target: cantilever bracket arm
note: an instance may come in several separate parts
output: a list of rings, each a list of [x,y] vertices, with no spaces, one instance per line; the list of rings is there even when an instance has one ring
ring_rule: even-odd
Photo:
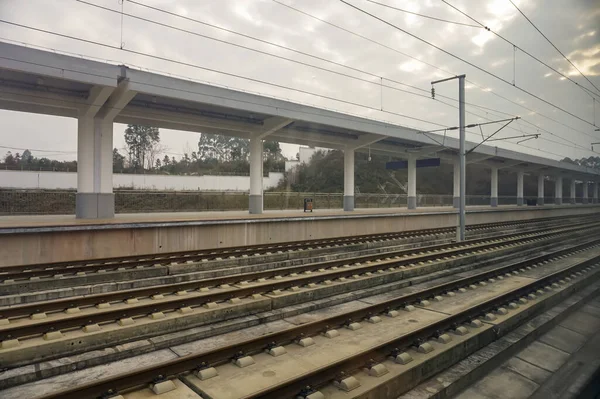
[[[477,148],[489,140],[495,135],[515,120],[520,119],[520,117],[516,117],[510,119],[502,126],[493,133],[478,144],[474,147],[469,150],[466,151],[465,154],[468,154],[472,152]]]

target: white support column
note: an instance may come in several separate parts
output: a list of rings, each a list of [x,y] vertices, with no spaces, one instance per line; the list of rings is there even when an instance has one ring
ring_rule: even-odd
[[[574,178],[571,178],[570,191],[570,200],[571,204],[576,204],[576,183]]]
[[[453,205],[454,209],[459,207],[460,197],[460,159],[458,158],[454,160],[453,183]]]
[[[589,195],[589,185],[587,180],[584,180],[583,183],[583,196],[582,203],[584,204],[588,204],[589,200],[588,201]]]
[[[562,177],[558,176],[557,176],[555,180],[555,204],[558,205],[562,205],[563,188],[562,183]]]
[[[593,203],[596,204],[598,203],[598,198],[599,192],[598,188],[599,184],[598,181],[595,181],[593,187]]]
[[[343,207],[344,211],[354,211],[355,200],[354,196],[355,186],[354,180],[355,174],[355,152],[354,148],[346,148],[344,151],[344,188]]]
[[[416,157],[412,155],[408,157],[408,183],[407,181],[408,188],[407,193],[408,209],[416,209],[417,205],[416,190],[416,181],[417,177],[416,168]]]
[[[263,213],[263,140],[257,137],[255,137],[250,139],[250,184],[249,207],[249,214],[259,214]]]
[[[114,218],[114,200],[112,174],[113,162],[113,122],[96,117],[80,116],[78,120],[78,173],[77,177],[78,187],[76,198],[76,218]]]
[[[537,205],[543,206],[544,204],[544,199],[545,195],[544,190],[544,181],[545,177],[544,174],[540,174],[539,176],[538,174],[538,186]]]
[[[524,203],[524,172],[520,169],[517,173],[517,205],[521,207]]]
[[[76,197],[76,218],[114,218],[113,169],[113,121],[118,114],[137,93],[130,89],[128,79],[122,79],[116,89],[111,87],[93,87],[86,100],[87,104],[79,110],[78,123],[78,189]]]
[[[491,170],[491,206],[493,207],[497,207],[498,205],[498,168],[496,167],[492,167]]]

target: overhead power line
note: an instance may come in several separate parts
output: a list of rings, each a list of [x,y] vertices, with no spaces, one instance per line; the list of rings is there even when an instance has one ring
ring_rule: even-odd
[[[138,2],[134,0],[126,0],[130,3],[185,20],[196,23],[216,29],[232,34],[295,53],[347,69],[414,89],[423,93],[429,93],[429,90],[400,81],[389,77],[374,73],[355,67],[312,54],[286,46],[229,29],[197,19],[177,14],[159,7],[152,6]],[[383,85],[383,87],[415,95],[419,94],[398,89],[388,85]],[[332,70],[324,69],[329,72],[360,80],[352,75],[342,74]],[[465,102],[465,104],[487,110],[491,109],[477,104]],[[228,44],[234,45],[239,47],[239,45],[222,40],[206,36],[207,39],[216,40]],[[448,96],[438,94],[438,96],[449,100],[458,101],[458,99]],[[83,0],[75,0],[82,3],[105,9],[104,7],[89,3]],[[298,63],[305,64],[295,60],[280,56],[276,57]],[[292,9],[295,11],[302,12],[290,6],[274,1],[277,3]],[[434,65],[427,64],[450,75],[452,74],[439,68]],[[382,83],[380,83],[364,80],[365,81],[381,87]],[[496,110],[505,115],[514,116],[516,115]],[[256,49],[243,47],[249,50],[253,51]],[[414,58],[407,54],[400,53],[408,57]],[[316,18],[308,13],[304,15]],[[344,28],[334,25],[336,27],[343,30]],[[116,12],[116,10],[107,9],[110,11]],[[324,20],[319,20],[325,23],[329,23]],[[324,68],[309,65],[320,69]],[[368,38],[361,36],[363,38],[369,40]],[[468,83],[474,84],[472,81]],[[425,97],[429,98],[428,94]],[[380,45],[380,43],[374,42]]]
[[[277,0],[270,0],[284,7],[335,28],[349,34],[406,57],[428,66],[444,73],[450,76],[455,76],[457,74],[423,60],[380,42],[331,22],[302,10]],[[566,124],[535,110],[493,91],[486,88],[472,80],[466,79],[468,83],[473,85],[485,93],[489,93],[516,106],[538,115],[543,118],[558,124],[581,134],[586,135],[594,139],[598,138],[589,133],[578,129],[572,126]],[[465,103],[468,105],[474,106],[486,110],[491,110],[491,109],[480,105]],[[512,114],[495,110],[509,116],[515,116]],[[445,97],[457,101],[459,101],[449,97]]]
[[[371,73],[367,71],[349,66],[303,52],[284,46],[258,39],[248,35],[241,35],[245,37],[304,55],[313,58],[330,63],[377,78],[378,81],[374,81],[326,68],[316,65],[282,56],[239,44],[216,38],[151,19],[109,8],[83,0],[74,0],[80,3],[93,7],[117,14],[124,15],[128,17],[159,26],[199,37],[264,55],[286,61],[356,80],[376,86],[427,98],[430,96],[415,93],[392,86],[383,84],[379,79],[384,79],[388,81],[426,93],[429,92],[425,89],[392,79]],[[129,1],[157,11],[162,12],[203,24],[203,22],[186,17],[180,16],[155,7],[147,6],[140,3]],[[238,34],[237,32],[227,29],[226,32]],[[219,27],[213,25],[211,26],[220,29]]]
[[[577,70],[596,90],[600,91],[600,90],[589,78],[585,76],[573,62],[555,46],[553,42],[543,33],[541,31],[519,8],[512,0],[509,0],[510,2],[529,23],[545,38],[548,43],[552,45],[557,52]]]
[[[193,94],[195,91],[180,89],[173,89],[173,88],[146,82],[137,82],[132,79],[132,83],[141,83],[158,88],[184,92]],[[547,154],[560,157],[564,156],[564,155],[541,149],[524,145],[521,146]],[[50,65],[35,63],[0,56],[0,58],[28,63],[34,65],[48,67],[53,67]],[[15,92],[14,94],[34,98],[47,99],[47,97],[28,93],[24,94]],[[347,112],[343,115],[333,117],[342,120],[348,120],[347,116],[354,116],[363,117],[360,115],[352,114]],[[81,101],[64,99],[61,102],[71,103],[75,105],[82,105]],[[79,72],[92,76],[98,77],[111,78],[111,76],[106,76],[88,72]],[[393,122],[371,118],[371,121],[376,122],[393,124]],[[146,113],[151,116],[163,116],[160,114],[156,114],[147,109]],[[194,121],[193,119],[180,116],[179,119],[183,121]],[[245,100],[240,100],[240,102],[244,102],[256,105],[256,103]],[[577,149],[577,148],[561,143],[556,142],[557,144]],[[222,97],[214,95],[211,96],[218,99],[226,99]],[[298,112],[309,114],[314,114],[308,111],[300,111]],[[477,134],[467,131],[467,134],[478,136]],[[75,72],[74,70],[64,69],[66,71],[71,72]],[[3,91],[6,93],[11,94],[11,92]],[[588,149],[582,147],[584,150],[589,151]],[[416,130],[421,130],[416,128],[410,127]],[[55,52],[55,49],[48,49]],[[281,109],[289,110],[283,107]],[[83,57],[80,53],[79,57]],[[475,113],[474,115],[481,117]],[[333,110],[339,112],[341,111]]]
[[[396,7],[386,4],[381,3],[373,0],[365,0],[374,4],[392,9],[409,14],[429,19],[447,23],[459,25],[476,28],[481,28],[480,26],[476,25],[453,21],[426,15],[414,12]]]
[[[40,152],[50,153],[63,154],[67,154],[76,153],[76,151],[71,151],[51,150],[38,149],[30,148],[23,148],[7,146],[0,145],[0,148],[12,150],[16,150],[27,151],[25,150]]]
[[[0,19],[0,23],[3,23],[39,32],[69,39],[106,48],[143,56],[155,59],[160,61],[167,62],[228,76],[287,90],[323,98],[329,100],[385,113],[438,126],[445,126],[438,123],[387,110],[383,110],[378,107],[371,106],[351,101],[316,93],[309,91],[250,77],[206,67],[195,64],[172,59],[126,48],[122,48],[118,46],[65,34],[14,22]]]
[[[466,17],[470,19],[499,38],[525,54],[548,68],[562,77],[570,81],[589,95],[599,96],[600,98],[600,93],[592,91],[589,89],[581,85],[577,82],[569,77],[538,58],[529,52],[525,50],[503,36],[496,32],[458,8],[445,0],[440,0],[450,7]],[[592,83],[592,84],[597,90],[597,87]]]
[[[482,72],[518,89],[519,90],[575,118],[591,126],[594,126],[594,124],[552,103],[529,91],[513,84],[507,80],[473,63],[442,48],[426,40],[395,25],[388,21],[344,0],[338,0],[341,2],[358,11],[367,15],[404,33],[448,55]]]

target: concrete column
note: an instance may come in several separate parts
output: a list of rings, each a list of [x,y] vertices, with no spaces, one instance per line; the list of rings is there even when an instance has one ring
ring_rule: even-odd
[[[250,138],[250,184],[249,207],[249,214],[259,214],[263,213],[263,143],[261,138]]]
[[[78,188],[76,196],[76,218],[114,218],[114,200],[112,174],[113,130],[113,122],[98,118],[81,115],[78,119],[78,151],[77,155],[78,167]]]
[[[589,188],[588,181],[583,181],[583,197],[582,202],[583,204],[587,204],[589,201],[588,202],[589,194]]]
[[[593,203],[596,204],[598,203],[598,198],[599,192],[598,188],[599,184],[598,181],[596,181],[594,182],[593,191]]]
[[[354,179],[355,175],[355,153],[354,149],[344,149],[344,194],[343,203],[344,211],[353,211],[355,203],[354,193],[355,187]]]
[[[558,205],[562,205],[562,198],[563,192],[562,181],[562,177],[556,177],[555,184],[555,204]]]
[[[457,157],[454,162],[453,181],[453,207],[455,208],[459,208],[460,198],[460,161]]]
[[[491,206],[493,207],[497,207],[498,205],[498,168],[492,166],[491,171]]]
[[[412,156],[409,156],[408,161],[408,192],[407,190],[408,198],[408,209],[416,209],[417,205],[416,190],[416,182],[417,176],[416,169],[417,171],[416,164],[416,157]]]
[[[544,204],[544,180],[545,176],[543,174],[539,174],[541,175],[538,175],[538,193],[537,204],[543,206]]]
[[[571,179],[570,190],[570,200],[571,204],[576,204],[576,186],[575,179]]]
[[[517,174],[517,205],[521,207],[524,203],[524,172],[522,171],[518,171]]]

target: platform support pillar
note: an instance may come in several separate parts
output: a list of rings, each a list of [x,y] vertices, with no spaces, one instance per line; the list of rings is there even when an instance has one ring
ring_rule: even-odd
[[[453,207],[455,208],[459,208],[460,204],[460,159],[458,158],[454,160],[453,181]]]
[[[520,170],[517,173],[517,205],[520,206],[524,205],[524,171]]]
[[[249,205],[249,214],[259,214],[263,213],[263,140],[259,138],[250,138],[250,182]]]
[[[570,190],[570,203],[572,204],[576,204],[576,183],[574,178],[571,179]]]
[[[118,114],[135,95],[134,91],[129,90],[129,82],[124,77],[116,88],[96,86],[91,89],[84,105],[78,111],[78,126],[77,159],[78,164],[76,204],[76,218],[94,219],[113,218],[115,213],[113,186],[113,121]]]
[[[544,181],[545,177],[544,174],[539,174],[538,177],[538,190],[537,201],[537,205],[543,206],[544,204],[544,196],[545,198],[544,189]]]
[[[497,207],[498,205],[498,168],[496,167],[492,167],[491,170],[491,201],[490,205],[493,207]]]
[[[598,181],[595,181],[593,185],[593,203],[596,204],[599,202],[598,199],[599,191],[598,193],[599,186],[598,188],[599,184]]]
[[[558,205],[562,205],[563,188],[562,184],[563,180],[562,177],[556,177],[555,182],[555,204]]]
[[[408,209],[416,209],[417,205],[416,190],[416,182],[417,176],[416,169],[417,171],[416,164],[416,157],[412,155],[408,157],[408,179],[407,186],[408,184],[407,193],[407,201]]]
[[[587,180],[584,180],[583,183],[583,194],[582,203],[584,204],[588,204],[589,200],[589,185]]]
[[[354,181],[355,175],[355,152],[354,148],[346,148],[344,151],[344,188],[343,207],[344,211],[353,211],[355,204],[355,185]]]
[[[77,155],[78,165],[77,179],[78,183],[78,190],[76,196],[76,218],[114,218],[114,199],[112,179],[113,126],[112,121],[108,122],[96,118],[82,117],[78,121],[78,151]]]

